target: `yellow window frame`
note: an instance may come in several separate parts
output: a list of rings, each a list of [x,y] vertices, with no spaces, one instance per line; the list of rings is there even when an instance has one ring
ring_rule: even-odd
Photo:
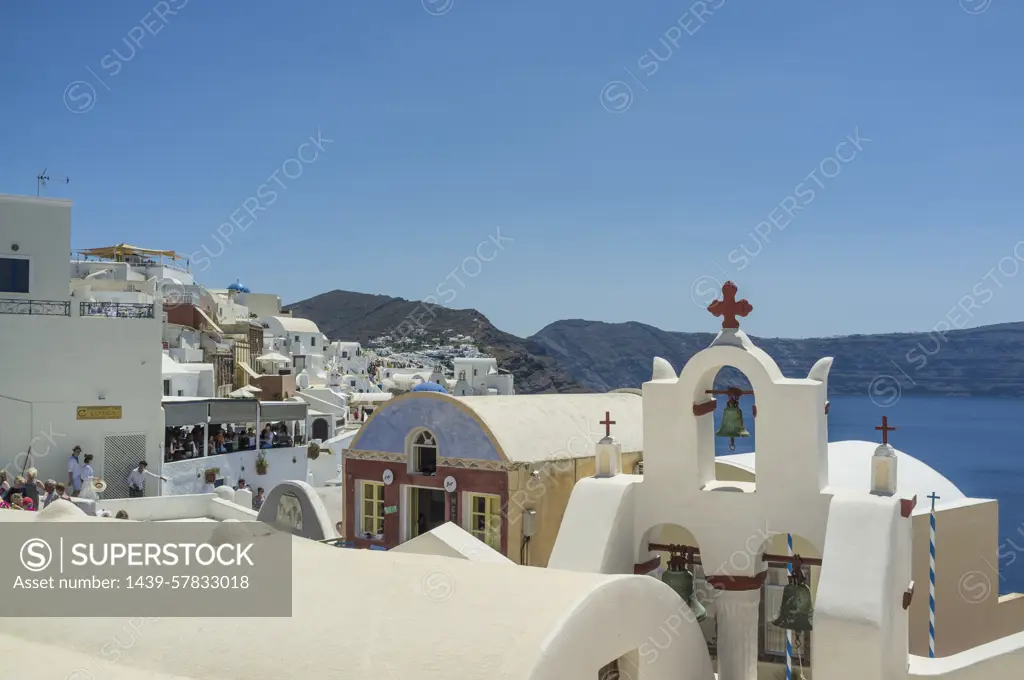
[[[362,481],[360,500],[362,506],[360,510],[361,522],[361,534],[382,535],[384,531],[384,484],[379,482]]]
[[[468,531],[474,536],[501,553],[501,539],[502,517],[500,497],[495,495],[468,493],[469,511],[468,515],[469,523]],[[478,510],[478,499],[483,501],[483,511]]]

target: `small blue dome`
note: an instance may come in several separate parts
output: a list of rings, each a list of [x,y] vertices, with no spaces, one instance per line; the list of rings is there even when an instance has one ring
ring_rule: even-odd
[[[424,382],[412,388],[411,392],[434,392],[448,394],[447,389],[441,385],[433,382]]]
[[[232,284],[227,287],[228,290],[233,291],[244,293],[249,293],[250,291],[247,287],[243,286],[237,278],[236,281]]]

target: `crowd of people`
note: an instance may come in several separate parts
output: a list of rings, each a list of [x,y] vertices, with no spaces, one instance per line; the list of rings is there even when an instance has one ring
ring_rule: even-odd
[[[72,497],[98,498],[93,483],[95,476],[91,463],[94,457],[90,454],[82,455],[82,447],[75,445],[68,460],[68,483],[58,482],[52,479],[42,481],[37,478],[38,472],[36,468],[27,468],[24,473],[11,480],[6,469],[0,469],[0,509],[35,511],[43,509],[58,499],[71,501]],[[167,478],[149,471],[147,462],[143,460],[127,476],[129,498],[145,497],[145,483],[148,476],[167,482]],[[259,486],[253,495],[252,508],[258,512],[265,499],[265,490]],[[255,491],[247,485],[243,478],[233,489]],[[121,509],[115,517],[128,520],[128,514]]]
[[[34,468],[28,468],[21,474],[10,480],[6,470],[0,470],[0,508],[7,509],[30,511],[35,511],[46,507],[59,498],[70,500],[66,485],[49,479],[44,482],[37,478],[38,471]]]
[[[204,448],[203,436],[204,428],[199,426],[166,428],[165,462],[175,462],[204,456],[206,450],[212,455],[257,449],[257,445],[262,449],[302,446],[303,438],[300,434],[293,438],[289,432],[287,424],[282,422],[275,425],[267,423],[257,435],[254,427],[234,427],[230,425],[212,424],[208,426],[207,448]]]

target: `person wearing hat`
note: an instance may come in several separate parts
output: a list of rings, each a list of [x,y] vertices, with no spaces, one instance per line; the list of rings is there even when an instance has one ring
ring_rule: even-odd
[[[67,488],[71,489],[73,496],[78,496],[81,489],[81,464],[78,457],[82,450],[80,446],[76,445],[73,449],[68,461],[68,483]]]
[[[159,476],[147,470],[148,463],[143,460],[139,464],[137,469],[132,470],[128,477],[129,497],[134,498],[143,497],[145,494],[145,480],[147,475],[158,478],[165,482],[168,481],[166,477]]]

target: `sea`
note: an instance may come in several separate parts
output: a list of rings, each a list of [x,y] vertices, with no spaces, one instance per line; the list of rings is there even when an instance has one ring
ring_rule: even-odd
[[[875,427],[881,425],[881,416],[888,416],[889,425],[898,428],[889,434],[889,442],[896,448],[926,463],[947,478],[968,497],[999,500],[999,535],[998,564],[1000,575],[999,593],[1024,592],[1024,438],[1019,436],[1018,428],[1024,424],[1024,399],[981,398],[903,395],[889,407],[879,407],[867,396],[839,395],[829,397],[828,441],[852,440],[881,441]],[[750,397],[743,397],[741,403],[746,429],[755,436]],[[736,454],[753,451],[755,438],[736,439]],[[716,439],[716,455],[729,455],[728,439]],[[717,430],[726,399],[721,397],[715,416]],[[937,550],[941,549],[941,535],[936,535]],[[926,498],[918,498],[919,503],[929,503]]]

